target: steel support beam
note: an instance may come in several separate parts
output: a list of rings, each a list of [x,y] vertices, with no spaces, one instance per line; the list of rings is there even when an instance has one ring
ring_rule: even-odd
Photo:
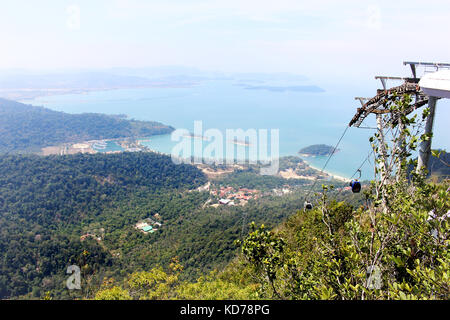
[[[423,168],[428,168],[429,159],[431,154],[431,150],[432,136],[426,140],[421,142],[419,149],[419,154],[417,168],[415,172],[420,173]],[[436,104],[438,98],[430,96],[428,104],[429,108],[429,114],[426,121],[424,134],[432,134],[433,130],[434,120],[435,116]]]

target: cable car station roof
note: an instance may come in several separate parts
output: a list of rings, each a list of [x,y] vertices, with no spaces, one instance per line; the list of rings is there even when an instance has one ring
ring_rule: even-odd
[[[386,114],[392,112],[389,108],[389,102],[394,100],[399,96],[405,94],[410,94],[416,98],[407,113],[408,114],[428,103],[429,96],[440,98],[450,98],[450,63],[405,62],[402,64],[411,66],[412,78],[381,76],[374,77],[381,81],[383,88],[378,90],[376,96],[369,98],[364,98],[358,97],[354,99],[360,100],[362,107],[357,109],[356,113],[349,123],[349,126],[360,127],[365,118],[370,114]],[[390,88],[387,87],[387,80],[398,80],[403,81],[403,84]],[[425,68],[425,75],[421,78],[417,78],[417,66],[421,66]],[[431,73],[429,69],[434,69]],[[393,118],[395,123],[395,114]]]

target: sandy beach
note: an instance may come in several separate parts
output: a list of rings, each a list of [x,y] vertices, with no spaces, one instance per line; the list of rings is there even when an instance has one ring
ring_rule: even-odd
[[[345,182],[349,182],[351,179],[329,172],[325,170],[324,173],[327,174],[333,178],[339,181]],[[313,166],[315,165],[312,165],[305,160],[305,161],[308,165],[309,166],[314,169],[319,171],[319,172],[323,169]]]

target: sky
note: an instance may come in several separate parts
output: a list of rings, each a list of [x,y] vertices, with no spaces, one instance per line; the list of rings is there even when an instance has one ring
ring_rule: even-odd
[[[408,72],[402,61],[450,62],[450,43],[447,38],[450,27],[450,1],[431,0],[427,1],[367,1],[237,0],[46,0],[34,1],[24,0],[0,1],[0,69],[15,69],[51,70],[174,65],[193,67],[205,70],[227,72],[289,72],[318,77],[355,81],[370,78],[377,74],[404,75]]]

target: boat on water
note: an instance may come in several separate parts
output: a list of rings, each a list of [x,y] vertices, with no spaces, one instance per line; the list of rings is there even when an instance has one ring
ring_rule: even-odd
[[[245,139],[245,141],[242,141],[235,138],[236,139],[230,140],[228,140],[232,143],[236,145],[247,146],[251,146],[252,144],[250,143],[248,138]]]

